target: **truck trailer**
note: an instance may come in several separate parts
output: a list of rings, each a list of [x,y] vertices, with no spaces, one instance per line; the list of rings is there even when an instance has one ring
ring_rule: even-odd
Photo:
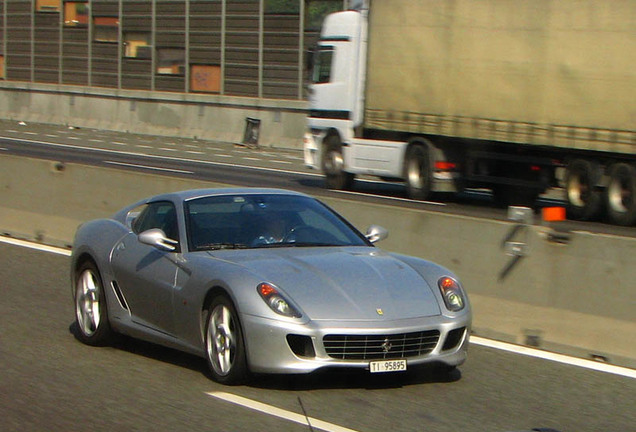
[[[328,189],[351,189],[355,175],[369,175],[404,183],[409,198],[424,200],[433,192],[460,192],[468,188],[491,189],[494,199],[503,204],[532,205],[538,196],[553,187],[563,187],[569,218],[584,220],[604,219],[616,224],[631,226],[636,220],[636,0],[601,1],[593,0],[367,0],[361,8],[334,13],[325,18],[312,59],[312,77],[309,89],[308,131],[304,139],[305,165],[323,171]]]

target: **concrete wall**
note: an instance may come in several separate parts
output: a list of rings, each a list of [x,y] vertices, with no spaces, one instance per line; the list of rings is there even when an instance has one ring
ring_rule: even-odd
[[[525,227],[514,239],[528,244],[528,252],[504,278],[501,274],[512,258],[505,253],[502,243],[515,224],[432,212],[349,201],[345,199],[323,198],[326,202],[364,231],[372,222],[389,228],[390,237],[379,245],[383,249],[423,257],[447,266],[459,275],[469,294],[474,310],[474,330],[476,334],[510,342],[525,344],[584,357],[601,358],[613,363],[636,367],[636,316],[634,312],[636,304],[636,239],[576,232],[565,245],[549,241],[550,230],[539,226]],[[70,244],[77,225],[83,221],[110,215],[120,208],[140,198],[161,192],[201,187],[228,186],[218,184],[71,164],[60,165],[53,162],[0,155],[0,233],[62,246]]]
[[[247,118],[260,119],[260,131],[258,144],[265,147],[292,148],[301,149],[307,114],[305,101],[263,99],[225,96],[90,88],[70,86],[6,82],[0,82],[0,118],[21,121],[69,125],[156,135],[195,137],[210,140],[237,143],[243,142]]]

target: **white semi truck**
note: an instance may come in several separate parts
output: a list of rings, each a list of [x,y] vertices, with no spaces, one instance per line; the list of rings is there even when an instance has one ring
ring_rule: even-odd
[[[470,188],[490,188],[495,198],[509,204],[529,204],[550,187],[564,186],[569,217],[577,219],[607,218],[614,224],[633,225],[636,221],[636,0],[557,0],[368,0],[362,8],[334,13],[325,18],[313,59],[312,82],[310,86],[308,128],[304,144],[306,165],[323,171],[328,188],[344,189],[352,186],[355,175],[370,175],[405,183],[409,197],[422,200],[435,191],[455,192]]]

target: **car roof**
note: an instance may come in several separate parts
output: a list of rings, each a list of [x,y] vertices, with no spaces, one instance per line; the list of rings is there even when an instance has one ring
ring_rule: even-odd
[[[148,201],[159,201],[163,200],[178,201],[188,201],[193,199],[211,196],[234,195],[256,195],[254,194],[282,195],[309,196],[302,193],[283,189],[263,188],[210,188],[208,189],[197,189],[187,190],[157,195]]]

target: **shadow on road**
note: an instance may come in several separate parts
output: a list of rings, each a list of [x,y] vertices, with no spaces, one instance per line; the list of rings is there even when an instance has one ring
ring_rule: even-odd
[[[378,390],[407,387],[405,386],[439,383],[451,383],[461,380],[461,371],[456,368],[449,370],[445,367],[434,365],[415,367],[411,371],[383,374],[371,374],[367,371],[355,369],[328,369],[317,371],[311,374],[295,375],[256,375],[248,385],[257,388],[275,390],[302,391],[321,389],[355,389]]]
[[[321,389],[349,389],[354,388],[372,390],[378,390],[434,383],[451,383],[461,380],[461,373],[459,369],[453,368],[449,370],[441,365],[432,364],[418,367],[413,367],[410,371],[385,374],[371,374],[367,371],[355,369],[330,369],[320,370],[310,374],[289,374],[253,375],[246,385],[254,388],[289,391],[303,391]],[[194,371],[200,371],[206,378],[211,380],[211,375],[203,358],[170,348],[122,335],[118,335],[109,347]],[[69,332],[79,341],[77,324],[73,322],[69,327]]]
[[[144,357],[150,359],[159,361],[188,369],[194,371],[199,371],[203,373],[207,373],[207,367],[204,359],[197,356],[149,342],[123,335],[117,334],[114,340],[109,347]],[[80,339],[78,338],[79,330],[75,321],[69,327],[69,332],[81,343]]]

